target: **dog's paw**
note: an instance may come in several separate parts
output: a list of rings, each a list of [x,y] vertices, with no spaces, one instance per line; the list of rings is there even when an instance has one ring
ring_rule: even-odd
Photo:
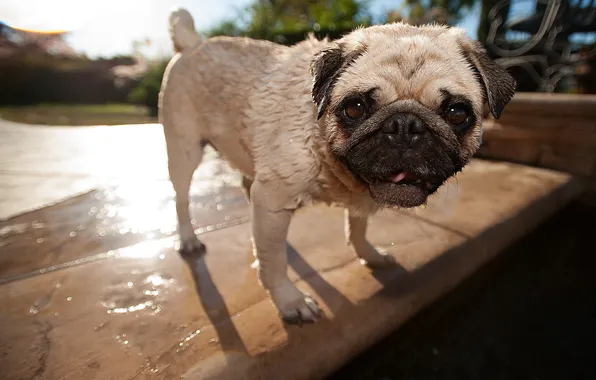
[[[397,262],[393,256],[389,254],[379,254],[379,257],[372,260],[366,260],[360,257],[359,261],[364,265],[372,269],[379,269],[394,268],[398,266]]]
[[[394,257],[389,253],[377,249],[368,243],[366,246],[356,251],[356,255],[357,254],[361,263],[372,269],[394,268],[398,266],[398,264]]]
[[[280,310],[280,316],[285,323],[291,325],[298,325],[300,326],[306,323],[314,323],[317,319],[322,317],[323,315],[315,299],[305,294],[302,298],[286,305]]]
[[[301,292],[293,285],[287,287],[275,289],[270,292],[272,299],[278,310],[281,318],[283,322],[289,325],[297,325],[301,326],[306,323],[314,323],[319,318],[323,317],[323,313],[319,307],[317,301],[310,296]]]
[[[197,238],[193,235],[191,238],[181,239],[179,244],[178,251],[182,254],[193,254],[204,253],[206,248],[204,244]]]

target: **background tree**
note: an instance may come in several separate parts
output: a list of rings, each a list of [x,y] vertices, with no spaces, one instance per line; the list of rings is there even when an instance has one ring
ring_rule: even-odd
[[[158,113],[158,98],[162,80],[168,61],[160,61],[152,64],[143,76],[137,86],[132,89],[128,96],[128,101],[134,104],[146,106],[148,108],[150,116],[156,116]]]
[[[402,8],[389,11],[386,16],[385,23],[403,21],[413,25],[419,25],[431,23],[435,23],[448,24],[449,16],[445,10],[437,7],[426,9],[418,4],[410,8],[402,7]]]
[[[322,29],[347,29],[372,22],[368,10],[368,1],[357,0],[258,0],[249,7],[251,17],[248,29],[250,34],[266,36],[272,32],[292,32]]]
[[[205,33],[208,36],[223,35],[244,36],[275,41],[280,43],[291,44],[303,39],[306,33],[311,32],[322,35],[338,36],[360,25],[369,25],[373,22],[369,10],[369,0],[257,0],[239,12],[237,17],[226,20]]]
[[[269,40],[289,45],[303,40],[307,33],[313,32],[319,38],[327,36],[333,39],[338,38],[359,26],[368,26],[374,22],[370,9],[370,0],[255,0],[250,4],[236,13],[235,17],[223,21],[211,29],[204,32],[207,37],[220,35],[248,37]],[[404,19],[413,24],[418,24],[434,22],[447,23],[455,23],[476,0],[427,0],[421,3],[416,0],[407,0],[403,7],[389,12],[381,22],[390,22]],[[164,62],[152,66],[136,88],[130,93],[129,100],[134,103],[146,105],[153,113],[157,112],[157,98],[165,66]]]
[[[231,20],[224,20],[219,24],[212,28],[208,30],[204,33],[209,37],[212,36],[241,36],[246,35],[246,30],[240,26],[238,21],[230,19]]]
[[[428,0],[424,1],[416,0],[406,0],[400,8],[389,11],[386,16],[385,22],[404,21],[414,25],[418,25],[430,23],[453,24],[457,23],[474,5],[477,0]]]

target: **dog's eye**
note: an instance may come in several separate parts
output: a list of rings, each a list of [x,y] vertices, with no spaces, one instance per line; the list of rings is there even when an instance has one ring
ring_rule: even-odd
[[[455,104],[448,107],[446,115],[446,119],[451,125],[456,126],[460,126],[464,124],[468,121],[469,117],[469,108],[464,104]]]
[[[357,120],[361,118],[365,115],[366,110],[364,102],[360,100],[350,100],[346,105],[344,109],[344,113],[346,117],[352,120]]]

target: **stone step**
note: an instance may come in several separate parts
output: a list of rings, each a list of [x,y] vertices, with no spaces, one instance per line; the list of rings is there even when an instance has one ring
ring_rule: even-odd
[[[285,327],[256,281],[250,249],[250,227],[239,211],[234,224],[200,231],[209,251],[201,258],[183,260],[173,248],[174,238],[149,239],[130,246],[88,255],[91,237],[66,244],[55,243],[44,252],[44,267],[36,266],[35,260],[21,261],[17,270],[9,270],[12,256],[35,254],[34,245],[7,253],[5,244],[0,260],[0,302],[4,307],[0,317],[0,367],[7,378],[83,379],[130,378],[245,379],[321,379],[401,325],[427,305],[450,290],[509,245],[580,194],[582,188],[574,178],[564,173],[507,163],[475,160],[464,172],[433,197],[426,208],[401,212],[384,212],[372,218],[368,240],[393,254],[402,268],[374,272],[359,264],[343,240],[343,210],[317,206],[297,212],[289,233],[290,275],[299,287],[317,298],[327,317],[312,326]],[[46,218],[43,227],[60,237],[73,226],[68,223]],[[36,219],[35,211],[27,216],[30,223]]]

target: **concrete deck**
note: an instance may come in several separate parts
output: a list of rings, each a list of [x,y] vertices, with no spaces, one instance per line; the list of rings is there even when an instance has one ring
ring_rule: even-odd
[[[342,210],[318,206],[300,211],[291,226],[289,239],[291,275],[299,287],[312,293],[321,303],[327,318],[312,326],[284,328],[256,281],[249,244],[248,209],[233,173],[212,154],[198,171],[192,191],[193,213],[208,249],[207,255],[183,260],[173,248],[175,222],[171,187],[166,179],[163,141],[158,126],[61,129],[31,127],[0,123],[0,211],[5,220],[0,223],[0,348],[2,379],[145,379],[298,379],[321,378],[384,336],[443,294],[580,193],[579,184],[567,174],[517,165],[476,160],[464,172],[431,199],[427,208],[398,214],[382,213],[373,218],[369,232],[370,241],[394,254],[402,269],[372,272],[359,264],[343,241]],[[35,208],[63,199],[67,200],[39,209]]]

